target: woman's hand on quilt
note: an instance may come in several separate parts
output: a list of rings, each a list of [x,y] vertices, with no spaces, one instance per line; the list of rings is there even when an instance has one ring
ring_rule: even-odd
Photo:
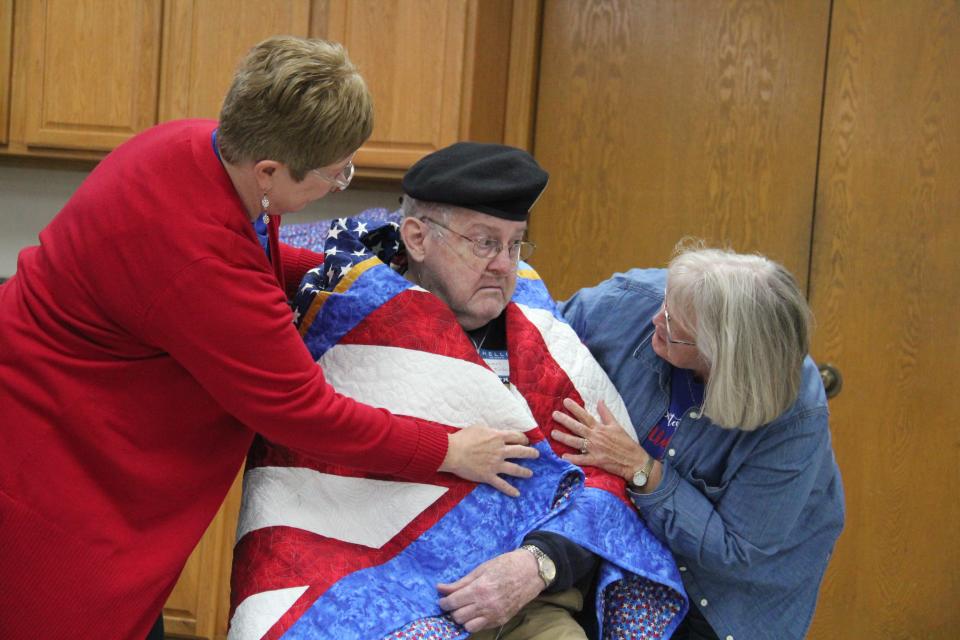
[[[449,444],[447,454],[439,471],[452,473],[464,479],[488,484],[499,491],[511,497],[519,497],[519,491],[502,478],[499,474],[529,479],[533,474],[531,470],[508,460],[538,458],[540,453],[535,449],[525,445],[529,442],[524,434],[516,431],[501,431],[478,425],[474,425],[449,435]]]
[[[554,420],[570,432],[556,429],[551,432],[552,438],[570,447],[580,453],[567,453],[562,456],[567,461],[582,466],[595,466],[630,481],[637,469],[643,466],[648,456],[641,446],[632,439],[614,417],[602,400],[598,404],[597,409],[600,419],[596,419],[582,406],[568,397],[563,403],[570,415],[559,411],[553,413]]]
[[[467,575],[454,583],[436,585],[442,596],[439,602],[441,608],[451,614],[453,619],[471,633],[504,624],[524,606],[535,598],[544,589],[544,581],[540,578],[536,558],[527,551],[520,549],[500,555],[480,565]]]

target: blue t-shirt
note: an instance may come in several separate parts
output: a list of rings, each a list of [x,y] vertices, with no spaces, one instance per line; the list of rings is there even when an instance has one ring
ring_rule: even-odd
[[[641,444],[648,453],[657,460],[662,461],[668,446],[678,426],[683,415],[693,406],[702,406],[705,388],[703,384],[695,379],[693,372],[687,369],[673,367],[671,372],[670,391],[670,404],[665,414],[651,429]]]

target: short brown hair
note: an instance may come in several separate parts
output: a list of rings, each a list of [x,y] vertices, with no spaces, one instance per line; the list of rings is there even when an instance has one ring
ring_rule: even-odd
[[[225,160],[232,163],[270,159],[285,163],[295,181],[302,180],[310,170],[335,163],[351,154],[369,137],[373,127],[372,99],[364,81],[340,44],[317,39],[278,36],[267,39],[253,47],[237,70],[221,110],[218,139],[221,153]]]

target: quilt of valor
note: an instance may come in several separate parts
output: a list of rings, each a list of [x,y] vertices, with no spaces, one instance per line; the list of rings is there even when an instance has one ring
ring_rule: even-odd
[[[524,432],[540,453],[540,459],[522,462],[535,472],[530,480],[510,479],[522,495],[512,499],[490,488],[438,472],[430,482],[406,482],[327,464],[258,438],[248,457],[232,579],[230,639],[460,639],[469,635],[439,609],[436,583],[456,581],[485,560],[517,548],[527,532],[546,529],[563,535],[601,557],[594,605],[601,638],[668,638],[689,606],[671,553],[647,530],[627,498],[622,480],[590,466],[582,469],[559,458],[567,449],[547,436],[557,425],[550,416],[567,396],[594,408],[602,398],[631,436],[636,437],[623,403],[612,384],[559,313],[537,273],[521,262],[516,293],[505,311],[509,359],[509,385],[488,368],[450,310],[439,298],[407,281],[389,265],[402,253],[395,221],[379,222],[377,230],[353,218],[333,221],[324,242],[325,262],[307,274],[294,305],[294,317],[309,349],[336,390],[363,402],[454,430],[478,423]]]

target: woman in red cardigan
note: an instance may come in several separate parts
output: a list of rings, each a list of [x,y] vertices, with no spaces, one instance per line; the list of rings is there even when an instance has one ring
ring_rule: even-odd
[[[534,457],[523,436],[478,426],[452,433],[355,402],[331,389],[295,331],[287,298],[321,256],[277,243],[279,216],[346,187],[353,173],[352,156],[372,131],[372,103],[364,83],[338,44],[292,38],[273,38],[255,47],[238,70],[218,122],[197,120],[164,123],[133,138],[104,159],[40,236],[40,245],[21,251],[16,275],[0,289],[0,638],[143,638],[154,623],[187,558],[217,510],[240,467],[255,433],[331,462],[409,479],[425,478],[438,469],[516,493],[498,474],[526,477],[530,471],[506,459]]]

